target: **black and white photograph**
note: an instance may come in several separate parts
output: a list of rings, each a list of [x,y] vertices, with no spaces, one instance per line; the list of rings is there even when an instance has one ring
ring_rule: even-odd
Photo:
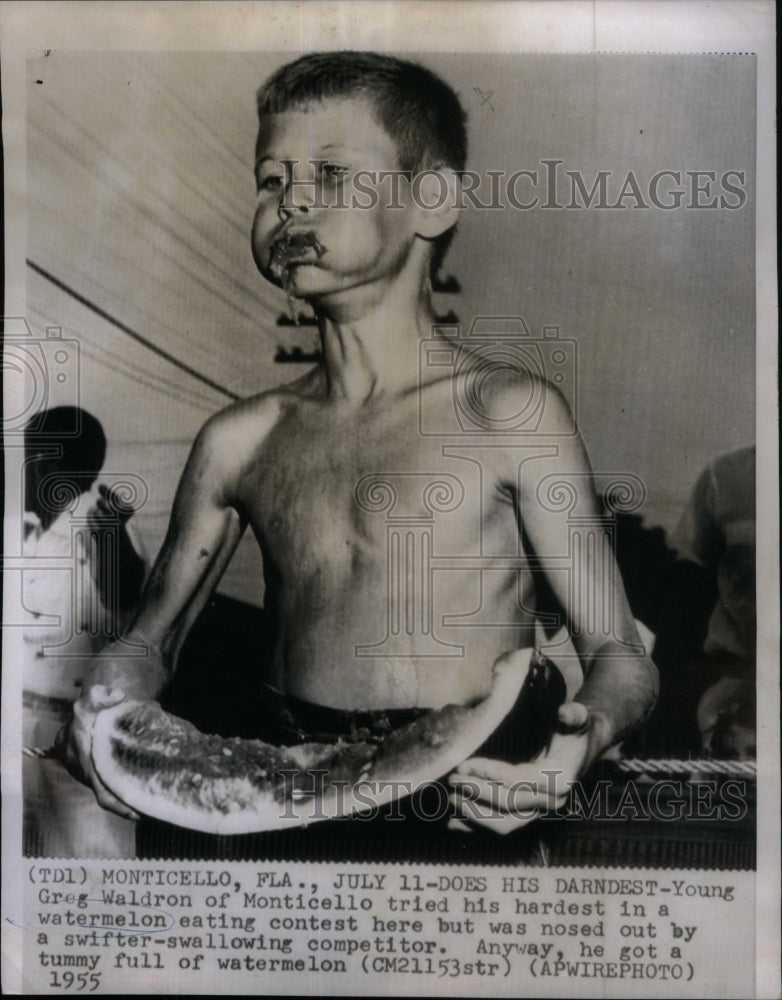
[[[471,45],[474,6],[376,4],[389,21],[409,13],[423,34],[413,46],[399,22],[387,36],[351,21],[367,4],[337,4],[342,26],[320,4],[116,5],[149,17],[149,43],[48,44],[44,22],[16,65],[25,76],[3,86],[6,187],[6,259],[13,264],[4,307],[5,451],[3,722],[4,868],[13,863],[24,898],[4,892],[4,989],[10,992],[247,993],[540,996],[772,996],[779,958],[759,959],[760,940],[778,902],[759,887],[778,862],[778,830],[765,840],[764,818],[778,793],[778,648],[775,549],[775,385],[758,374],[775,350],[763,290],[775,261],[762,148],[768,68],[752,47],[684,46],[503,44],[487,31]],[[561,31],[570,8],[576,33],[608,5],[552,4]],[[539,25],[541,4],[497,4],[508,16]],[[436,42],[437,21],[464,19],[459,45]],[[9,979],[9,949],[17,949],[22,979]],[[774,37],[771,5],[755,10]],[[174,34],[193,15],[193,41]]]

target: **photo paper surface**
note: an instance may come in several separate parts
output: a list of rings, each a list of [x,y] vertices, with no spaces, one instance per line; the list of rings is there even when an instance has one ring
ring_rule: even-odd
[[[3,426],[6,461],[3,641],[3,989],[10,992],[380,995],[700,996],[778,996],[778,635],[772,8],[766,4],[355,4],[78,6],[7,5],[3,12],[6,265]]]

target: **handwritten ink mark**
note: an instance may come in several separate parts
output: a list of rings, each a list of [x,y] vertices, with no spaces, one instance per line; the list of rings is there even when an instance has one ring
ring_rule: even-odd
[[[483,92],[480,88],[474,86],[473,89],[476,94],[481,98],[481,102],[480,106],[482,107],[487,104],[493,113],[495,111],[494,107],[491,103],[491,99],[493,96],[494,92],[492,91]]]
[[[25,930],[29,930],[32,929],[28,926],[18,923],[9,917],[5,917],[5,921],[12,926],[18,929]]]

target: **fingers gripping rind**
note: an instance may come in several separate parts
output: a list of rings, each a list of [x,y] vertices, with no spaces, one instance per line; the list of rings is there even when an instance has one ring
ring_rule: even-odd
[[[66,749],[66,763],[71,773],[91,786],[99,804],[104,808],[132,820],[139,820],[139,815],[109,790],[100,779],[95,769],[92,757],[93,740],[96,721],[101,711],[116,706],[125,699],[125,692],[119,688],[108,688],[103,685],[93,685],[74,705],[73,730]]]

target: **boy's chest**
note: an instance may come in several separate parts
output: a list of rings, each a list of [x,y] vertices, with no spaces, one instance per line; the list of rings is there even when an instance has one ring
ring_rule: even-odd
[[[493,459],[481,462],[481,455],[421,432],[417,407],[385,414],[341,415],[314,408],[282,423],[269,440],[257,463],[247,489],[252,523],[260,537],[270,545],[276,541],[299,550],[303,536],[373,544],[385,538],[389,525],[428,526],[440,535],[440,546],[480,547],[480,536],[490,533],[498,520],[516,530],[510,497],[499,488]]]

